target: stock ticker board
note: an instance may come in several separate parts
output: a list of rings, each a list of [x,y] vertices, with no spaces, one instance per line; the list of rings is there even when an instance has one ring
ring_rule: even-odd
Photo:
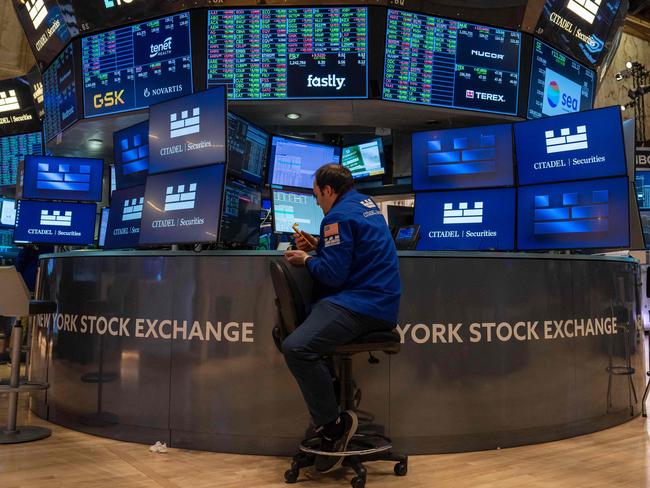
[[[190,16],[188,12],[87,37],[82,40],[82,58],[84,69],[83,79],[84,105],[86,118],[144,108],[163,101],[192,93],[192,68],[190,26]]]
[[[4,137],[0,137],[0,186],[11,185],[15,185],[19,162],[24,159],[26,155],[41,155],[43,152],[42,135],[40,131],[34,133],[24,134]]]
[[[75,74],[73,45],[70,43],[42,75],[44,90],[45,115],[43,123],[46,140],[51,139],[81,118],[80,110],[77,104],[77,98]]]
[[[520,75],[520,58],[521,34],[517,32],[415,13],[388,9],[383,94],[385,100],[516,115],[518,108],[518,90]]]
[[[227,84],[229,99],[347,98],[367,98],[367,9],[362,7],[333,7],[329,8],[288,8],[266,9],[213,10],[208,12],[208,35],[207,88],[220,84]]]

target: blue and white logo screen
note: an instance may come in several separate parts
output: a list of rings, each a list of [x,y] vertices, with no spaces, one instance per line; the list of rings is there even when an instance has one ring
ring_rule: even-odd
[[[414,133],[412,137],[412,164],[413,186],[414,191],[514,185],[513,168],[512,125],[505,124],[472,128]]]
[[[145,186],[138,186],[114,191],[111,200],[111,209],[108,222],[105,244],[105,249],[133,248],[138,247],[141,222],[144,205]]]
[[[225,165],[221,164],[193,169],[149,176],[147,180],[140,232],[140,245],[150,245],[213,242],[218,240],[223,193]]]
[[[114,141],[114,154],[116,181],[116,188],[119,189],[137,186],[144,185],[147,177],[149,166],[149,142],[148,138],[149,128],[149,122],[145,121],[114,133],[113,137]]]
[[[103,160],[99,159],[77,158],[65,158],[41,156],[26,156],[25,161],[25,169],[23,187],[23,197],[28,198],[51,199],[85,201],[102,201]]]
[[[414,223],[420,225],[420,240],[417,246],[418,250],[514,250],[515,189],[489,189],[446,192],[424,192],[416,194]]]
[[[44,202],[40,201],[18,200],[16,211],[16,225],[14,233],[14,242],[19,243],[42,243],[66,245],[88,245],[93,243],[94,237],[96,210],[96,204]]]
[[[523,185],[550,182],[626,175],[626,163],[620,110],[617,106],[514,124],[516,153],[519,183]]]
[[[599,248],[627,247],[629,243],[629,220],[628,181],[625,177],[522,187],[518,189],[518,249],[523,250]]]

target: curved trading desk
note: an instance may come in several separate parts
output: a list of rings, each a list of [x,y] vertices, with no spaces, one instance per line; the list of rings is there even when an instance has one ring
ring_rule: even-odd
[[[356,378],[363,391],[362,410],[373,413],[376,423],[384,425],[399,447],[412,454],[487,449],[553,440],[591,432],[624,422],[639,413],[644,377],[642,335],[636,324],[638,264],[626,258],[498,253],[400,253],[403,292],[399,328],[404,343],[401,354],[371,366],[361,354],[356,359]],[[275,252],[77,252],[43,256],[38,297],[58,301],[59,315],[39,316],[33,337],[32,377],[49,381],[49,392],[32,394],[32,409],[50,421],[97,435],[147,443],[162,440],[179,447],[242,453],[282,455],[292,453],[310,421],[300,393],[270,337],[274,321],[273,294],[268,273],[269,261],[280,256]],[[627,365],[628,356],[634,375],[609,375]]]

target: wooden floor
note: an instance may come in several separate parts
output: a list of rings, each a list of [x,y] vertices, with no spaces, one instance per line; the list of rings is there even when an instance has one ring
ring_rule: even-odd
[[[283,474],[288,465],[287,458],[230,455],[175,449],[170,449],[167,454],[153,454],[148,451],[148,446],[109,440],[80,433],[48,423],[30,414],[23,399],[18,422],[49,426],[54,432],[50,438],[32,443],[0,447],[0,488],[62,487],[66,488],[129,487],[145,488],[284,487]],[[409,474],[402,479],[392,474],[392,463],[373,463],[368,465],[368,487],[503,488],[547,488],[566,487],[631,488],[650,487],[650,441],[648,424],[645,419],[638,418],[621,426],[597,433],[561,441],[525,447],[461,454],[414,456],[409,459]],[[351,471],[323,475],[307,472],[294,487],[350,487]],[[7,401],[5,397],[0,397],[0,424],[4,422]],[[0,377],[7,377],[5,367],[0,367]]]

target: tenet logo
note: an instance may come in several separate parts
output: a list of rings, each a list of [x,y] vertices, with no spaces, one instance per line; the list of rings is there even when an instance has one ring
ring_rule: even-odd
[[[505,56],[504,54],[493,53],[485,51],[474,50],[470,50],[472,55],[482,57],[494,59],[503,60]]]
[[[153,58],[157,56],[164,56],[170,54],[172,51],[172,37],[170,36],[165,39],[162,43],[158,44],[152,44],[150,47],[150,58]]]
[[[104,94],[96,94],[93,98],[93,102],[94,108],[99,109],[105,107],[105,108],[126,104],[122,98],[124,93],[124,89],[123,89],[119,91],[114,91],[108,92]]]
[[[129,4],[133,2],[135,0],[104,0],[106,10],[107,9],[121,6],[124,4]]]
[[[25,5],[35,30],[39,28],[44,19],[47,17],[48,11],[45,5],[43,0],[26,0]]]
[[[338,91],[345,85],[346,77],[340,78],[334,74],[330,74],[324,77],[316,77],[310,74],[307,79],[307,86],[310,88],[334,88]]]

